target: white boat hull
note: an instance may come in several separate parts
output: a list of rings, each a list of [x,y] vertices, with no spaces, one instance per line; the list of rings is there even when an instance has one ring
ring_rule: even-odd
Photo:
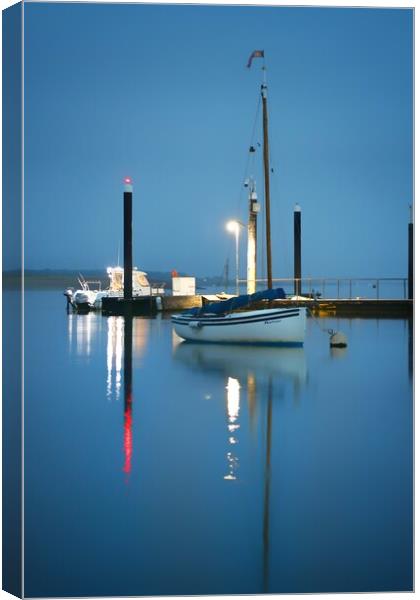
[[[78,307],[82,307],[93,308],[96,298],[98,292],[91,290],[79,290],[74,293],[73,299],[73,303]]]
[[[292,345],[303,345],[306,326],[306,308],[296,307],[290,307],[231,313],[225,316],[195,316],[184,314],[171,316],[176,334],[185,340],[199,342],[265,344]]]

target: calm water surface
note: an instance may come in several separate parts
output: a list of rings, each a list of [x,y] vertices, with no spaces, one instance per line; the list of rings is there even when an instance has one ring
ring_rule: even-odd
[[[25,384],[25,596],[145,595],[379,591],[412,590],[412,391],[409,324],[407,320],[309,319],[305,349],[193,345],[182,343],[174,336],[169,318],[134,318],[131,325],[122,318],[96,315],[66,315],[64,298],[57,292],[26,293]],[[330,350],[326,330],[331,327],[347,333],[349,348]]]

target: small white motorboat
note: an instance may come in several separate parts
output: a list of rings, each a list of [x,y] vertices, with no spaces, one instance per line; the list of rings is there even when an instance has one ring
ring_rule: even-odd
[[[102,307],[102,301],[104,297],[123,297],[124,291],[124,269],[119,266],[115,267],[108,267],[107,272],[109,279],[109,288],[102,290],[100,281],[89,281],[84,279],[81,274],[79,278],[80,289],[76,290],[69,288],[64,291],[64,294],[67,298],[68,303],[80,312],[92,310],[100,310]],[[163,286],[153,286],[149,283],[146,273],[138,270],[134,266],[132,274],[132,288],[134,297],[140,296],[161,295],[165,294]]]
[[[73,296],[73,301],[76,306],[79,310],[84,308],[87,310],[93,309],[99,290],[81,289],[83,290],[76,290]]]
[[[79,275],[78,281],[81,289],[74,290],[73,288],[68,288],[64,291],[64,295],[66,296],[68,304],[72,306],[77,310],[81,312],[89,311],[93,309],[97,296],[101,291],[101,281],[93,281],[85,280],[83,276]],[[98,289],[90,289],[93,284]]]
[[[302,307],[289,306],[285,307],[280,306],[246,311],[247,307],[251,308],[253,304],[263,301],[271,302],[276,300],[285,298],[284,290],[280,288],[248,295],[239,296],[226,301],[210,303],[199,309],[192,309],[171,317],[174,328],[177,335],[187,341],[215,343],[268,344],[296,346],[302,346],[304,341],[306,326],[306,308]]]

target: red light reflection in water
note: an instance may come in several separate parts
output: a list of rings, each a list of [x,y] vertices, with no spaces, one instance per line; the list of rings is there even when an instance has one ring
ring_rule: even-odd
[[[124,454],[125,458],[123,470],[126,474],[130,474],[131,470],[131,463],[133,447],[132,426],[132,397],[130,393],[126,400],[124,416]]]

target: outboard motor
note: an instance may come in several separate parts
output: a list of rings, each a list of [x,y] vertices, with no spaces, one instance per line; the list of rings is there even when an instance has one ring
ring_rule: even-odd
[[[67,309],[68,311],[70,307],[74,307],[73,298],[74,289],[72,288],[67,288],[63,293],[65,296],[67,300]]]

